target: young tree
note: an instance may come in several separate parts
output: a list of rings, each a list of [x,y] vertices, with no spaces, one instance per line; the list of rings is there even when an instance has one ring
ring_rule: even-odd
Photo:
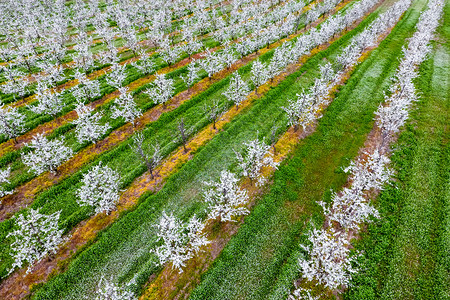
[[[102,136],[107,132],[110,127],[108,123],[103,124],[105,125],[100,125],[100,119],[102,118],[102,114],[100,112],[96,113],[92,113],[93,109],[80,103],[79,103],[76,109],[79,118],[72,122],[77,125],[76,130],[76,136],[79,143],[87,141],[94,143]]]
[[[40,79],[40,74],[32,76],[36,78],[36,82],[37,81],[43,80],[49,83],[52,87],[54,86],[60,81],[64,79],[64,69],[62,66],[53,64],[52,62],[44,61],[46,62],[37,63],[37,66],[41,69],[44,74]]]
[[[120,177],[118,173],[107,166],[102,166],[102,161],[99,164],[95,166],[84,175],[82,181],[83,185],[77,190],[78,204],[82,206],[84,205],[91,206],[96,214],[103,212],[108,214],[115,209],[117,201],[119,200],[119,193]]]
[[[12,191],[9,191],[5,189],[2,185],[10,183],[8,179],[8,178],[10,175],[10,167],[8,167],[8,168],[4,170],[0,170],[0,198],[1,198],[7,195],[12,194]],[[0,202],[1,204],[1,199]]]
[[[267,145],[262,141],[256,139],[249,142],[244,143],[245,148],[243,155],[235,151],[236,156],[239,162],[239,166],[241,170],[243,176],[249,177],[252,182],[256,179],[257,185],[261,185],[265,182],[265,178],[262,173],[262,168],[268,167],[277,168],[278,164],[273,159],[273,154],[269,152],[271,146]]]
[[[173,47],[171,47],[163,48],[163,50],[160,54],[161,59],[162,59],[170,66],[174,64],[178,59],[182,50],[182,48],[175,46]]]
[[[191,133],[190,130],[186,129],[185,123],[183,118],[182,117],[178,124],[177,128],[178,130],[175,137],[174,143],[182,143],[184,151],[184,152],[188,152],[187,151],[186,145],[190,134]]]
[[[130,144],[130,146],[135,153],[143,160],[147,167],[148,171],[150,174],[152,179],[154,179],[154,175],[153,172],[156,167],[160,162],[162,158],[159,145],[157,143],[154,147],[153,145],[154,150],[152,156],[150,157],[146,154],[143,148],[143,145],[144,137],[141,133],[137,133],[133,138],[134,143]]]
[[[34,173],[38,175],[46,171],[50,171],[51,173],[55,174],[59,165],[71,157],[73,153],[72,149],[64,145],[64,137],[57,139],[49,140],[41,134],[37,134],[27,146],[34,150],[22,155],[24,156],[22,158],[25,165],[29,166]]]
[[[352,163],[343,171],[351,173],[351,187],[346,187],[339,193],[333,195],[331,205],[321,202],[318,203],[323,207],[325,213],[329,219],[339,223],[341,227],[347,230],[354,229],[358,229],[361,223],[369,221],[369,216],[379,217],[379,213],[374,207],[370,205],[367,196],[367,192],[371,190],[382,190],[383,184],[387,182],[392,175],[392,171],[387,166],[390,161],[388,157],[380,154],[377,149],[372,153],[365,153],[364,158],[360,158]]]
[[[237,109],[240,103],[244,100],[245,100],[250,91],[250,90],[247,85],[241,78],[238,72],[236,72],[233,76],[230,81],[230,84],[228,88],[223,94],[229,101],[233,101],[235,104]]]
[[[14,98],[18,95],[21,100],[23,100],[24,96],[29,93],[29,82],[25,75],[22,71],[16,69],[11,66],[6,67],[4,66],[0,66],[0,70],[3,70],[3,75],[6,81],[5,83],[0,85],[0,90],[5,94],[12,94]]]
[[[76,52],[72,57],[76,67],[82,69],[86,75],[90,68],[94,66],[94,58],[92,53],[90,50],[90,46],[92,42],[92,37],[87,37],[86,32],[80,32],[80,38],[78,39],[78,43],[73,47]]]
[[[11,237],[15,240],[11,245],[11,254],[14,260],[13,264],[9,272],[10,273],[17,267],[21,268],[27,263],[29,266],[27,272],[28,274],[30,272],[34,264],[50,253],[56,254],[58,247],[63,241],[62,235],[64,230],[58,228],[58,223],[60,212],[56,212],[50,215],[41,214],[37,208],[37,210],[31,209],[28,214],[20,214],[16,218],[16,223],[18,228],[8,234],[7,237]]]
[[[301,247],[308,253],[309,259],[303,258],[299,259],[299,265],[302,271],[303,277],[310,281],[315,280],[317,284],[321,284],[331,289],[335,289],[339,287],[348,285],[352,273],[357,272],[351,265],[355,257],[350,257],[349,241],[341,234],[337,232],[332,228],[327,231],[317,229],[313,229],[309,236],[310,245]]]
[[[99,53],[100,59],[99,57],[99,62],[103,63],[104,64],[110,64],[114,65],[119,63],[119,58],[120,60],[118,49],[115,47],[114,42],[104,38],[105,44],[107,45],[107,49],[106,50]]]
[[[251,73],[251,80],[255,86],[256,91],[257,91],[259,87],[267,81],[270,77],[268,70],[266,65],[261,62],[260,60],[256,60],[253,64],[252,66]]]
[[[219,101],[220,100],[216,99],[209,105],[205,105],[204,109],[203,109],[207,116],[210,121],[213,122],[213,129],[216,130],[216,123],[220,117],[224,114],[225,109],[220,107],[219,105]]]
[[[218,56],[219,60],[221,60],[222,64],[227,66],[227,69],[229,69],[236,60],[237,59],[236,56],[234,48],[228,47],[225,49],[224,49],[222,53]]]
[[[273,154],[275,155],[277,151],[276,146],[275,147],[277,140],[277,132],[279,128],[279,127],[275,125],[272,127],[270,139],[272,150],[273,148]]]
[[[288,123],[290,126],[294,126],[295,131],[297,131],[300,125],[304,129],[311,124],[316,120],[316,116],[313,107],[313,100],[311,95],[306,93],[297,94],[297,100],[289,100],[289,105],[281,108],[287,113],[288,117]]]
[[[64,108],[63,100],[61,94],[57,93],[58,92],[53,92],[47,89],[46,91],[36,93],[36,97],[38,101],[37,105],[33,106],[29,106],[30,110],[38,114],[49,114],[54,117]]]
[[[191,56],[202,48],[203,44],[199,40],[193,38],[186,40],[186,42],[187,43],[182,46],[182,50],[188,54],[189,58],[191,58]]]
[[[112,108],[112,118],[115,119],[120,117],[125,119],[125,122],[131,122],[134,127],[134,122],[136,118],[142,115],[141,111],[137,106],[135,102],[131,93],[129,93],[127,88],[119,88],[120,96],[114,100],[115,105]]]
[[[166,74],[156,74],[156,78],[153,84],[153,88],[145,92],[150,96],[148,97],[152,98],[155,104],[162,104],[165,106],[166,102],[173,96],[174,90],[174,85],[173,87],[174,82],[172,78],[166,78]]]
[[[216,220],[218,217],[220,222],[234,221],[232,219],[233,216],[247,215],[249,211],[245,206],[248,199],[247,191],[240,189],[237,184],[238,180],[233,172],[225,171],[222,171],[218,182],[213,181],[211,182],[204,182],[206,188],[203,193],[204,201],[209,204],[209,210],[208,219]]]
[[[122,87],[124,83],[124,81],[127,77],[126,72],[126,67],[125,65],[113,64],[112,68],[111,66],[112,71],[106,76],[106,80],[108,84],[109,85],[114,87],[118,89]]]
[[[96,292],[97,296],[94,300],[136,300],[137,298],[135,297],[133,292],[127,289],[128,286],[121,286],[118,284],[113,282],[112,278],[108,281],[102,276],[98,284]]]
[[[144,51],[139,52],[140,57],[139,61],[135,62],[131,64],[138,69],[141,73],[145,75],[149,75],[153,73],[155,70],[155,64],[154,60],[149,54]]]
[[[73,78],[77,79],[79,84],[75,86],[72,90],[72,95],[76,98],[78,102],[82,102],[86,101],[91,102],[93,98],[101,96],[100,88],[100,84],[98,80],[91,80],[83,73],[76,71]]]
[[[4,107],[4,105],[0,105],[0,134],[5,135],[8,139],[14,138],[14,141],[17,142],[17,136],[25,131],[25,116],[20,113],[16,107],[7,106],[9,107]]]
[[[181,76],[187,87],[191,87],[192,85],[199,76],[198,75],[199,67],[198,67],[196,62],[194,61],[192,61],[188,66],[188,72],[186,75],[182,74]]]
[[[208,74],[209,79],[211,80],[213,75],[221,70],[223,65],[220,59],[212,53],[211,53],[209,49],[208,49],[205,54],[205,58],[200,60],[200,64],[201,66]]]
[[[204,230],[205,224],[199,221],[195,215],[190,219],[189,223],[184,223],[172,214],[168,215],[164,212],[159,222],[156,226],[157,230],[156,234],[163,243],[153,251],[157,256],[161,265],[167,262],[171,262],[173,267],[178,269],[179,273],[182,273],[185,262],[198,253],[203,245],[207,245],[209,242],[202,232]]]

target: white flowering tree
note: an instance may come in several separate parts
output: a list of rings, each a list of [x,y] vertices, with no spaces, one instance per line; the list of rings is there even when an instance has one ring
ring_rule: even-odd
[[[80,103],[76,106],[76,111],[79,117],[72,122],[77,125],[76,130],[76,136],[79,143],[87,141],[94,143],[102,136],[107,132],[110,127],[108,123],[106,123],[103,125],[100,124],[100,119],[102,118],[102,114],[100,112],[92,113],[93,109]]]
[[[208,74],[208,78],[211,80],[213,75],[221,70],[223,66],[222,61],[207,49],[206,51],[205,58],[200,61],[201,68],[205,70]]]
[[[196,62],[192,61],[188,66],[188,73],[184,75],[185,74],[181,75],[181,76],[187,87],[193,86],[192,85],[199,76],[198,75],[199,67]]]
[[[98,80],[89,80],[85,74],[77,71],[74,75],[74,78],[78,80],[78,85],[75,86],[71,91],[74,97],[76,98],[78,102],[82,102],[86,100],[89,102],[91,102],[93,98],[101,96],[100,88],[100,84]]]
[[[153,175],[154,170],[160,162],[162,158],[160,151],[160,148],[158,144],[154,146],[153,145],[154,150],[152,155],[148,156],[144,150],[143,144],[144,140],[144,136],[140,133],[137,133],[133,138],[133,143],[129,145],[132,149],[141,159],[146,165],[148,172],[149,172],[152,179],[154,178],[154,173]]]
[[[29,106],[30,110],[38,114],[48,114],[54,117],[64,108],[63,98],[60,93],[54,92],[50,90],[46,90],[38,93],[37,92],[36,97],[38,101],[37,105]]]
[[[106,77],[107,84],[114,87],[117,89],[121,88],[123,86],[124,82],[127,77],[126,67],[125,65],[113,64],[111,68],[112,70]]]
[[[119,174],[108,166],[103,166],[101,162],[91,169],[83,176],[82,183],[83,184],[77,191],[77,202],[82,206],[84,205],[91,206],[96,214],[103,212],[108,214],[115,209],[117,201],[119,200],[119,192],[120,178]]]
[[[155,104],[161,104],[165,105],[169,99],[173,96],[174,92],[174,83],[173,79],[169,78],[164,74],[156,74],[156,78],[151,89],[145,92],[149,95],[149,97],[153,100]]]
[[[247,176],[252,182],[256,181],[257,185],[261,185],[265,182],[265,178],[262,173],[263,169],[268,167],[277,168],[278,164],[273,159],[273,154],[269,151],[271,147],[270,145],[266,145],[264,141],[260,141],[256,139],[249,142],[244,143],[245,148],[244,149],[243,154],[235,151],[236,156],[239,163],[239,167],[243,176]]]
[[[221,222],[233,221],[231,217],[245,215],[249,213],[249,211],[245,206],[248,199],[247,191],[240,189],[237,184],[239,180],[234,173],[225,170],[221,172],[220,178],[218,181],[204,182],[206,187],[203,193],[204,201],[208,203],[209,207],[208,219],[217,219]]]
[[[128,290],[126,285],[122,286],[117,283],[114,283],[112,278],[108,281],[102,276],[98,284],[96,292],[96,296],[95,300],[136,300],[137,298],[132,291]]]
[[[269,69],[268,71],[267,65],[263,63],[259,60],[257,60],[253,63],[251,71],[251,81],[252,81],[254,85],[256,90],[270,78]]]
[[[8,138],[12,138],[16,141],[17,136],[25,131],[25,115],[19,113],[18,109],[14,107],[4,107],[4,105],[0,105],[0,134],[4,135]]]
[[[304,129],[309,125],[310,125],[317,119],[313,103],[313,98],[310,94],[306,93],[302,93],[297,95],[297,100],[288,100],[288,106],[281,108],[287,113],[288,119],[288,124],[295,127],[293,128],[297,131],[300,126]]]
[[[123,118],[127,122],[131,122],[134,127],[134,122],[136,118],[142,115],[133,98],[132,94],[128,92],[128,88],[119,88],[120,96],[114,100],[114,104],[115,104],[112,108],[112,118],[114,119],[119,118]]]
[[[94,60],[93,54],[90,50],[90,46],[92,42],[92,37],[87,37],[86,32],[82,31],[79,36],[78,43],[74,46],[74,50],[77,52],[73,54],[72,57],[76,67],[82,69],[86,74],[90,68],[94,66],[95,61]]]
[[[228,88],[223,94],[228,100],[234,102],[237,108],[242,101],[245,100],[250,91],[249,87],[247,85],[242,79],[240,75],[236,72],[233,76],[230,81],[230,84]]]
[[[202,232],[205,226],[200,220],[193,216],[188,223],[184,223],[173,215],[172,213],[168,215],[164,212],[156,226],[158,239],[163,243],[152,251],[156,254],[161,265],[171,261],[173,267],[178,269],[181,274],[186,261],[193,257],[196,253],[200,251],[202,246],[207,245],[209,242]]]
[[[49,140],[41,134],[37,134],[27,146],[33,150],[29,152],[24,154],[22,158],[25,165],[29,166],[32,171],[37,175],[49,170],[51,173],[55,174],[59,165],[71,157],[73,153],[72,149],[64,145],[64,137],[57,139]]]
[[[140,57],[139,61],[132,63],[133,66],[138,69],[141,73],[145,75],[149,75],[153,73],[155,70],[155,64],[154,60],[149,54],[144,51],[139,52]]]
[[[309,236],[310,245],[301,247],[307,252],[309,259],[299,258],[299,265],[305,278],[310,281],[316,280],[317,284],[321,284],[331,289],[335,289],[339,287],[348,285],[352,273],[358,271],[351,265],[356,256],[350,257],[349,241],[340,233],[336,232],[332,227],[328,231],[317,229],[313,229]]]
[[[24,73],[16,69],[11,69],[11,67],[1,67],[0,70],[4,70],[3,75],[7,81],[0,85],[0,90],[5,94],[12,94],[15,100],[17,95],[18,95],[20,99],[23,99],[26,94],[29,93],[29,81],[25,75],[24,77]]]
[[[34,264],[49,254],[56,254],[58,247],[63,241],[62,235],[64,231],[58,228],[58,223],[60,212],[56,212],[50,215],[41,214],[37,208],[37,210],[31,209],[28,213],[19,215],[16,219],[17,228],[6,236],[13,239],[11,246],[11,254],[14,260],[13,264],[9,272],[11,273],[16,267],[20,268],[27,264],[29,265],[27,272],[28,274],[30,272]]]
[[[12,191],[6,190],[2,185],[10,183],[8,177],[9,179],[10,173],[10,167],[8,167],[8,168],[4,170],[0,170],[0,198],[12,193]],[[0,202],[1,204],[1,200]]]

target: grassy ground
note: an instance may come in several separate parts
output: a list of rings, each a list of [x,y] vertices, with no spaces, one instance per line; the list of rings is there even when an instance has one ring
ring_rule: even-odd
[[[303,232],[310,219],[314,219],[317,224],[321,224],[321,208],[314,202],[330,196],[329,190],[342,186],[347,176],[340,171],[341,167],[348,164],[362,145],[373,124],[373,113],[383,98],[383,90],[389,86],[389,79],[394,73],[405,38],[410,36],[425,1],[417,1],[389,36],[356,71],[331,105],[320,122],[316,133],[300,143],[293,157],[276,172],[272,189],[269,195],[261,199],[238,233],[230,242],[205,276],[201,284],[191,295],[191,299],[282,299],[286,297],[299,273],[296,266],[296,258],[300,255],[298,243],[304,239]]]
[[[450,299],[450,218],[450,179],[449,116],[450,96],[449,83],[450,65],[449,28],[450,5],[446,5],[444,23],[440,28],[438,37],[433,44],[434,48],[429,60],[422,64],[416,86],[421,93],[421,98],[416,111],[412,112],[409,124],[399,139],[393,159],[398,174],[394,184],[384,191],[378,199],[382,217],[380,221],[370,225],[367,236],[362,240],[358,248],[366,252],[362,265],[363,271],[354,281],[355,287],[349,290],[346,298],[351,299]]]

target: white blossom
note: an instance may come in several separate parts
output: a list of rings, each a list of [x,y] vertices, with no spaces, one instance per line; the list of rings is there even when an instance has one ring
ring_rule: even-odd
[[[44,91],[35,95],[38,101],[37,105],[33,106],[30,106],[30,110],[38,114],[49,114],[55,117],[64,107],[63,99],[61,94],[47,90]]]
[[[173,79],[169,78],[164,74],[156,74],[156,78],[153,84],[153,88],[145,92],[149,95],[149,97],[153,100],[155,104],[164,104],[173,96],[174,92],[174,85],[173,87],[174,82]]]
[[[83,102],[88,99],[89,103],[93,98],[101,96],[100,88],[100,84],[98,80],[91,80],[83,73],[76,71],[73,77],[78,80],[78,84],[71,90],[73,95],[77,100],[79,102]]]
[[[112,108],[112,119],[120,118],[124,118],[126,122],[131,122],[134,126],[134,122],[136,118],[142,115],[141,111],[140,111],[135,102],[132,95],[127,88],[119,88],[120,93],[119,97],[115,99],[114,104],[115,104]]]
[[[29,265],[27,272],[28,274],[30,272],[34,264],[50,253],[56,254],[58,247],[63,241],[62,236],[63,230],[58,228],[58,223],[60,212],[56,212],[50,215],[41,214],[37,208],[37,210],[31,209],[27,214],[19,214],[16,218],[16,223],[19,228],[9,233],[6,237],[12,237],[14,240],[11,246],[11,254],[14,260],[14,262],[10,270],[10,274],[16,267],[22,268],[25,264]]]
[[[25,131],[25,115],[19,113],[18,109],[14,107],[4,107],[4,105],[0,105],[0,134],[4,135],[8,138],[16,138],[17,136]]]
[[[64,145],[64,137],[57,139],[49,140],[41,134],[37,134],[27,146],[33,150],[25,154],[24,154],[22,158],[25,165],[29,166],[32,171],[37,175],[49,170],[50,172],[55,173],[58,166],[65,161],[71,157],[73,153],[72,149]]]
[[[5,189],[2,185],[7,184],[11,183],[10,182],[8,179],[8,178],[10,175],[10,167],[8,167],[8,168],[4,170],[0,170],[0,198],[13,193],[12,192]],[[0,202],[1,204],[1,200]]]
[[[88,171],[83,177],[82,181],[83,185],[77,190],[77,202],[81,205],[87,205],[93,207],[95,214],[105,212],[108,214],[115,209],[119,196],[120,177],[118,173],[107,166],[102,166],[101,162]]]
[[[261,62],[260,60],[256,60],[253,64],[252,66],[251,73],[251,80],[255,86],[257,88],[266,82],[270,77],[269,72],[266,65]]]
[[[262,141],[256,139],[249,142],[244,143],[245,148],[243,154],[235,151],[235,153],[239,163],[239,167],[241,170],[243,176],[249,177],[252,181],[256,181],[257,185],[263,184],[266,180],[262,173],[264,168],[271,167],[277,169],[278,163],[273,160],[273,155],[270,151],[271,146],[265,144],[264,140]]]
[[[311,291],[308,290],[301,287],[298,288],[292,292],[292,294],[288,296],[288,300],[319,300],[320,297],[311,295]]]
[[[190,220],[188,223],[184,223],[172,214],[167,215],[165,211],[156,226],[157,230],[157,235],[162,244],[152,251],[157,255],[161,265],[171,261],[173,267],[178,269],[179,272],[182,273],[185,262],[191,258],[200,251],[201,247],[208,244],[209,242],[202,231],[204,230],[205,224],[199,221],[195,215]]]
[[[127,289],[127,286],[122,286],[116,283],[114,283],[112,277],[109,281],[104,279],[103,275],[97,285],[96,296],[95,300],[134,300],[138,298],[134,296],[133,292]]]
[[[223,94],[229,101],[233,101],[235,104],[237,108],[241,102],[246,99],[250,91],[246,83],[242,80],[240,75],[236,71],[230,81],[229,87],[228,88]]]
[[[137,68],[142,74],[147,75],[152,74],[155,70],[155,66],[154,59],[148,54],[144,51],[141,51],[140,54],[139,54],[141,58],[137,62],[133,63],[133,66]]]
[[[233,221],[231,217],[249,214],[249,210],[245,206],[248,200],[247,190],[241,190],[237,184],[238,180],[234,174],[228,171],[222,171],[218,182],[213,181],[204,183],[206,187],[203,193],[204,201],[208,203],[209,209],[208,219],[217,219],[221,222]]]
[[[87,141],[94,143],[102,136],[107,132],[110,127],[108,123],[106,123],[103,125],[100,124],[100,120],[102,116],[101,112],[92,113],[93,109],[80,103],[79,103],[76,110],[79,118],[72,122],[77,125],[76,130],[76,136],[79,143]]]
[[[332,228],[327,231],[318,229],[313,229],[309,236],[310,246],[302,246],[309,256],[309,259],[299,258],[299,265],[302,271],[303,277],[310,281],[316,280],[320,284],[331,289],[335,289],[341,286],[347,286],[352,274],[358,271],[351,265],[355,258],[350,256],[349,241],[340,233],[339,233]]]
[[[127,78],[126,73],[126,66],[124,65],[115,64],[111,67],[112,71],[106,76],[106,80],[108,84],[108,85],[112,86],[118,89],[122,87],[126,78]]]

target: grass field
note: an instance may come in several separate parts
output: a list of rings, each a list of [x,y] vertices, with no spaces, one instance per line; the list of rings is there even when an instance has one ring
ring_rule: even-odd
[[[34,19],[54,29],[45,31],[35,24],[43,37],[31,38],[20,29],[34,20],[23,21],[15,35],[7,22],[0,23],[1,60],[0,87],[35,76],[37,82],[46,81],[36,75],[50,72],[37,62],[48,61],[58,66],[51,43],[59,16],[67,14],[66,40],[62,46],[64,75],[49,90],[61,92],[62,106],[56,116],[29,110],[41,101],[36,82],[30,84],[24,97],[16,93],[0,93],[0,125],[12,127],[10,119],[1,119],[13,108],[22,116],[25,129],[11,137],[0,129],[0,195],[6,191],[0,202],[0,299],[420,299],[450,299],[450,252],[449,74],[449,4],[438,0],[265,1],[197,1],[143,2],[135,7],[130,3],[76,2],[58,3],[51,9],[39,0],[35,6],[51,15],[48,20],[30,12]],[[417,101],[400,112],[407,114],[407,122],[383,142],[392,175],[381,189],[370,189],[363,195],[380,215],[360,224],[357,230],[349,230],[329,218],[318,202],[333,203],[335,194],[356,181],[343,170],[368,148],[381,130],[375,113],[400,91],[394,89],[400,76],[410,76]],[[345,234],[350,257],[356,257],[356,273],[344,270],[349,282],[327,288],[323,280],[307,280],[298,262],[314,258],[305,248],[313,228]],[[167,213],[186,223],[195,215],[205,227],[193,233],[210,241],[183,261],[181,273],[170,259],[162,261],[157,251],[165,243],[158,237],[169,232],[157,229]],[[61,230],[63,240],[50,252],[41,242],[47,238],[37,231],[28,238],[43,253],[42,258],[13,267],[20,258],[14,254],[19,216],[28,216],[36,209],[45,216],[60,213],[55,226]],[[237,175],[237,189],[247,192],[246,214],[225,223],[210,217],[211,206],[204,202],[206,182],[217,182],[224,169]],[[110,168],[121,175],[113,212],[94,214],[92,207],[80,205],[79,194],[83,177],[98,165]],[[83,103],[102,116],[98,124],[111,126],[93,143],[77,140],[79,128],[72,122],[80,117],[74,109],[78,100],[70,89],[81,84],[72,78],[75,70],[84,70],[90,80],[98,82],[101,93]],[[28,144],[41,132],[52,142],[64,137],[64,144],[72,150],[72,156],[58,165],[56,173],[33,174],[23,157],[34,151]],[[257,171],[268,179],[262,186],[243,174],[236,152],[243,153],[246,143],[256,139],[270,146],[262,157],[273,157],[279,164],[277,168],[265,167]],[[132,123],[111,117],[122,92],[105,80],[116,64],[106,63],[112,52],[117,62],[126,65],[127,74],[120,86],[128,86],[131,100],[141,113]],[[421,16],[434,9],[439,24],[422,37],[429,50],[425,61],[413,64],[414,74],[398,72],[404,60],[414,61],[414,33],[428,28]],[[173,80],[173,92],[165,104],[158,104],[145,92],[154,87],[157,73]],[[142,134],[144,151],[151,155],[154,144],[160,146],[160,158],[151,175],[144,161],[132,148],[137,133]],[[223,95],[234,86],[237,74],[249,87],[238,105]],[[286,110],[302,94],[317,97],[302,103],[302,116],[293,123]],[[28,12],[28,8],[5,4],[4,20]],[[133,63],[142,63],[146,54],[154,63],[153,71],[145,75]],[[253,75],[260,61],[267,72],[263,81],[256,86]],[[85,70],[74,62],[92,54],[93,65]],[[206,110],[215,104],[222,114],[213,122]],[[187,141],[177,138],[181,121],[188,130]],[[323,68],[329,62],[334,79],[328,78]],[[196,41],[201,44],[191,54],[185,49]],[[196,79],[190,84],[185,82],[195,67]],[[303,119],[306,109],[313,109],[312,120]],[[190,239],[169,247],[190,247]],[[22,42],[33,49],[24,56]],[[133,46],[145,51],[134,57]],[[31,257],[31,246],[22,251]],[[8,72],[20,72],[10,80]],[[329,272],[323,264],[317,272]],[[89,54],[78,49],[85,44]],[[305,298],[295,294],[300,287]],[[336,266],[343,258],[331,261]],[[233,99],[240,97],[235,90]]]

